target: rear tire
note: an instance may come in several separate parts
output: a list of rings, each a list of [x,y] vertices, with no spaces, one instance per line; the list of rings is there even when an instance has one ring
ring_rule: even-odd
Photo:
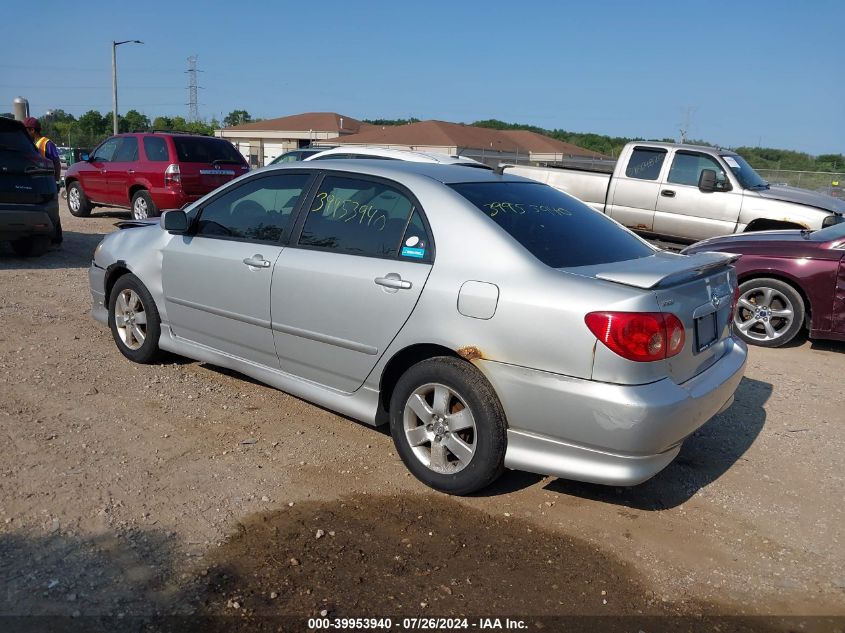
[[[132,196],[132,209],[131,207],[132,218],[138,220],[151,218],[158,216],[158,209],[149,194],[146,190],[140,190]]]
[[[71,214],[76,217],[86,217],[90,215],[91,211],[91,205],[84,193],[81,186],[78,181],[73,181],[67,188],[68,207]]]
[[[792,286],[780,280],[771,278],[756,278],[743,282],[739,287],[740,298],[734,318],[734,332],[748,344],[766,347],[779,347],[791,341],[803,327],[805,315],[805,305],[800,293]]]
[[[49,236],[41,235],[36,235],[12,241],[11,245],[13,250],[18,256],[25,257],[34,257],[43,255],[49,248],[51,240]]]
[[[437,357],[415,364],[403,374],[394,388],[390,405],[390,429],[397,451],[410,472],[423,483],[437,490],[456,495],[467,495],[489,485],[503,473],[506,444],[506,423],[504,411],[492,387],[480,372],[467,362],[449,357]]]
[[[118,279],[113,288],[109,297],[108,323],[117,347],[124,356],[136,363],[147,364],[154,363],[161,354],[158,344],[160,336],[160,318],[154,301],[148,290],[137,277],[131,274],[126,274]]]

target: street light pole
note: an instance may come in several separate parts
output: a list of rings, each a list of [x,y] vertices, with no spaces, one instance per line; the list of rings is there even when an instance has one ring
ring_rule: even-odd
[[[118,135],[118,111],[117,88],[116,52],[116,46],[127,43],[134,43],[143,44],[143,42],[138,40],[127,40],[125,41],[112,41],[112,72],[113,94],[113,133]]]

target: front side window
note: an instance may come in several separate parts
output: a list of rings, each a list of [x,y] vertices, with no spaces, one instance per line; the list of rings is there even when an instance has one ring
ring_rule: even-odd
[[[454,183],[452,188],[472,203],[542,263],[554,268],[565,268],[610,263],[650,256],[655,252],[650,246],[606,216],[572,197],[544,184],[516,182]]]
[[[636,147],[633,151],[630,159],[626,168],[625,175],[630,178],[645,180],[657,180],[667,153],[666,149],[643,147]]]
[[[92,158],[92,162],[111,162],[118,146],[119,138],[112,138],[107,140],[97,148]]]
[[[122,137],[120,144],[113,157],[113,162],[132,162],[138,160],[138,142],[136,137]]]
[[[158,162],[169,162],[169,154],[166,141],[163,137],[147,136],[143,138],[144,152],[149,161]]]
[[[376,182],[343,177],[329,176],[324,179],[307,215],[299,241],[300,246],[327,249],[341,253],[392,258],[399,254],[401,241],[407,227],[414,205],[404,194],[391,186]]]
[[[202,236],[220,237],[251,241],[278,242],[309,179],[308,174],[285,174],[265,177],[251,180],[214,199],[200,211],[196,234]]]
[[[717,188],[725,188],[727,181],[726,174],[717,161],[708,155],[689,152],[678,151],[675,155],[667,179],[669,183],[694,186],[698,186],[701,173],[705,168],[716,172]]]

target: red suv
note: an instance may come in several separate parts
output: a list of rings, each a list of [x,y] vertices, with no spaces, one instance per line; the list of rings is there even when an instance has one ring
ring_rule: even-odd
[[[89,215],[94,206],[131,208],[133,218],[141,219],[158,215],[160,210],[178,208],[196,200],[218,187],[249,170],[246,160],[231,143],[223,139],[182,133],[165,133],[156,132],[124,134],[110,137],[98,146],[87,158],[70,166],[65,176],[68,204],[71,214],[78,217]]]

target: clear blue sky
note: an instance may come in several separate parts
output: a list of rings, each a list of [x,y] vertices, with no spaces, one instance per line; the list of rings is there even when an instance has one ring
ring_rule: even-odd
[[[416,2],[249,1],[137,2],[9,2],[3,9],[3,35],[0,41],[0,111],[9,111],[14,96],[27,96],[35,116],[57,107],[78,115],[89,109],[111,110],[110,40],[141,39],[145,44],[118,47],[120,111],[134,108],[150,116],[187,114],[187,56],[199,55],[200,117],[209,118],[242,108],[263,119],[309,111],[334,111],[358,118],[417,118],[467,122],[490,118],[582,132],[649,137],[675,137],[690,108],[689,136],[728,146],[760,145],[820,153],[845,153],[845,3],[841,1],[645,2],[420,1]]]

